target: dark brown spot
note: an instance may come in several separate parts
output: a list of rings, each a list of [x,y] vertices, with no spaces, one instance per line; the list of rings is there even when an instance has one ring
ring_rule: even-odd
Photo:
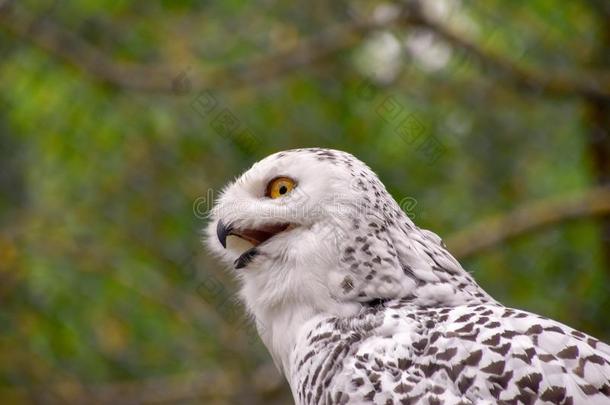
[[[555,325],[555,326],[548,327],[544,328],[545,331],[554,332],[562,334],[565,334],[565,332],[559,327]]]
[[[529,316],[527,313],[519,312],[521,313],[519,313],[514,317],[517,318],[525,318]]]
[[[398,368],[403,369],[401,370],[406,370],[412,366],[412,361],[405,358],[399,358],[398,361]]]
[[[473,352],[464,360],[464,364],[470,366],[477,366],[479,363],[482,357],[482,350],[478,350]]]
[[[505,344],[499,347],[495,348],[493,347],[489,349],[499,354],[503,355],[503,356],[507,354],[511,346],[511,344],[509,343],[505,343]]]
[[[438,339],[441,335],[441,333],[437,331],[433,333],[430,338],[430,343],[432,344],[438,340]]]
[[[509,381],[512,379],[513,375],[513,371],[509,371],[500,376],[491,376],[487,379],[492,383],[497,384],[503,388],[504,389],[506,389]]]
[[[423,372],[426,377],[430,377],[440,369],[439,365],[435,363],[431,363],[424,365],[420,365],[419,367]]]
[[[314,343],[320,340],[322,340],[328,338],[332,336],[332,333],[330,332],[327,332],[317,335],[310,339],[310,343]]]
[[[354,286],[353,285],[353,280],[349,277],[345,277],[341,285],[342,289],[343,289],[343,293],[347,293],[353,290]]]
[[[578,366],[573,369],[573,372],[578,376],[582,378],[584,378],[584,369],[586,364],[586,360],[584,358],[580,358],[578,361]]]
[[[524,363],[532,365],[531,364],[531,360],[527,355],[523,354],[513,354],[513,357],[522,360]]]
[[[482,343],[486,345],[495,346],[499,344],[501,338],[499,333],[490,338],[482,342]]]
[[[441,401],[440,400],[438,397],[430,397],[428,401],[429,401],[429,405],[441,405]]]
[[[496,374],[498,375],[503,373],[505,366],[505,361],[501,360],[499,361],[493,362],[481,369],[481,371],[492,374]]]
[[[365,395],[364,394],[364,399],[370,401],[372,401],[374,398],[376,394],[375,390],[372,390]]]
[[[466,314],[461,316],[454,322],[461,322],[459,323],[465,322],[471,318],[471,317],[475,315],[472,313],[468,313]]]
[[[421,340],[413,343],[413,347],[417,350],[419,351],[423,351],[428,344],[428,340],[424,338],[424,339]]]
[[[566,391],[565,387],[553,386],[544,391],[545,392],[541,395],[540,399],[554,403],[560,403],[565,397]]]
[[[476,321],[477,324],[481,324],[481,325],[485,323],[489,320],[489,318],[485,316],[484,316],[480,318]]]
[[[465,367],[464,363],[455,364],[455,365],[449,369],[446,370],[451,380],[455,382],[458,378],[462,372]]]
[[[463,395],[473,384],[475,378],[473,377],[463,377],[458,384],[458,388]]]
[[[500,335],[505,338],[510,339],[518,335],[520,335],[520,333],[513,331],[506,330]]]
[[[542,374],[538,373],[533,373],[523,377],[516,383],[519,388],[524,389],[526,388],[531,390],[532,392],[537,393],[539,388],[540,383],[542,380]]]
[[[530,327],[526,332],[527,335],[535,335],[539,334],[543,332],[543,328],[539,325],[534,325]]]
[[[579,353],[578,347],[574,345],[566,348],[561,351],[557,353],[557,357],[564,359],[575,359],[578,357]]]
[[[591,347],[596,348],[596,347],[599,342],[597,339],[592,338],[588,338],[587,341],[587,342]]]
[[[588,385],[579,385],[580,389],[587,395],[594,395],[598,393],[598,389],[594,386],[590,384],[586,384]]]
[[[602,365],[606,362],[604,360],[601,356],[594,354],[587,357],[586,360],[592,362],[596,364]]]
[[[409,392],[412,390],[412,386],[409,385],[402,382],[395,386],[395,387],[393,391],[400,394],[404,394]]]
[[[436,356],[437,359],[442,360],[448,361],[452,359],[457,353],[457,348],[450,348],[445,351],[438,354]]]
[[[456,330],[456,332],[461,333],[463,333],[472,332],[474,325],[474,323],[470,322],[472,323],[468,323],[462,327]]]

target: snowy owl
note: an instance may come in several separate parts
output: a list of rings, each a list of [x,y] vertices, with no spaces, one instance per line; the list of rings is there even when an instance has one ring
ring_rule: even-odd
[[[226,187],[213,208],[207,230],[209,248],[232,268],[240,283],[239,296],[254,319],[261,339],[289,384],[296,404],[519,404],[610,404],[610,347],[599,340],[543,316],[503,306],[484,291],[447,250],[438,235],[417,227],[389,194],[374,172],[351,154],[336,150],[312,148],[280,152],[263,159]]]

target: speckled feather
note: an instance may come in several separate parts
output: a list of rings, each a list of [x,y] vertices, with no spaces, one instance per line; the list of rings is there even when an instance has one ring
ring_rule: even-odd
[[[424,307],[405,300],[393,300],[380,307],[372,308],[349,320],[327,317],[314,318],[303,329],[292,358],[295,367],[290,378],[296,389],[298,403],[313,404],[377,403],[386,404],[423,403],[428,404],[517,403],[609,404],[610,351],[608,346],[584,334],[551,320],[522,311],[506,308],[496,303],[472,303],[458,306]]]
[[[240,295],[256,323],[260,336],[289,383],[297,404],[464,404],[507,403],[610,404],[610,346],[555,321],[523,311],[506,308],[487,294],[448,252],[438,235],[413,225],[370,168],[348,153],[333,150],[314,148],[279,152],[261,161],[225,189],[213,211],[208,232],[208,246],[228,264],[235,263],[249,246],[222,247],[214,234],[219,219],[237,228],[250,229],[273,223],[291,223],[292,227],[249,251],[247,265],[235,272],[241,283]],[[295,179],[298,185],[290,195],[276,200],[265,198],[263,189],[269,180],[280,175]]]

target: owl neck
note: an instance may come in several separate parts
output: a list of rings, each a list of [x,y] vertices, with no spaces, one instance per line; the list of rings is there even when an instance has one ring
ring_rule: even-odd
[[[328,291],[318,285],[307,284],[307,279],[294,283],[283,283],[274,288],[266,284],[249,283],[242,286],[240,293],[250,312],[254,315],[259,336],[271,354],[277,367],[286,377],[290,378],[291,365],[290,358],[295,346],[299,332],[306,329],[306,325],[314,319],[336,317],[341,318],[355,316],[363,307],[358,303],[339,302],[328,293]],[[308,279],[309,269],[294,269],[296,274],[302,274]],[[276,280],[280,277],[272,277],[271,280]]]
[[[424,306],[449,306],[473,303],[496,302],[476,282],[470,274],[464,270],[460,264],[450,253],[446,248],[440,237],[432,232],[424,229],[420,229],[411,223],[411,226],[398,226],[388,231],[397,253],[397,259],[405,277],[412,279],[415,284],[411,292],[402,298],[410,299],[413,303]]]
[[[307,307],[300,308],[296,311],[279,309],[266,311],[257,315],[257,329],[262,340],[272,357],[277,368],[286,378],[290,378],[290,353],[296,341],[296,336],[298,332],[298,328],[315,315],[312,309]]]
[[[292,374],[292,366],[294,362],[294,351],[298,341],[310,330],[314,328],[316,324],[326,319],[334,318],[338,315],[326,311],[309,304],[301,303],[298,307],[288,308],[277,308],[258,314],[256,322],[259,335],[270,353],[278,370],[282,373],[289,382]],[[349,315],[353,316],[358,313],[359,309]]]

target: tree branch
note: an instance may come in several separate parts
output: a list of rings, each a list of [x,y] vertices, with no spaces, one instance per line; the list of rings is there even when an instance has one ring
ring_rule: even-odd
[[[26,41],[77,68],[99,82],[121,89],[154,92],[167,92],[175,90],[174,80],[184,68],[162,64],[156,66],[128,63],[114,60],[75,34],[46,19],[37,19],[22,15],[9,6],[5,6],[3,11],[0,7],[0,24],[9,34]],[[403,13],[390,18],[373,20],[356,20],[328,30],[312,38],[300,42],[295,46],[285,51],[275,52],[257,60],[220,69],[207,73],[202,71],[189,73],[190,86],[195,89],[216,88],[228,88],[265,82],[302,67],[313,64],[341,51],[348,49],[359,43],[365,33],[405,22],[406,18]]]
[[[406,11],[384,20],[353,21],[326,31],[319,35],[299,43],[289,50],[274,53],[256,60],[205,73],[201,71],[190,74],[191,86],[196,89],[215,87],[227,88],[262,83],[302,67],[313,64],[358,44],[367,32],[377,29],[386,29],[394,25],[416,26],[431,30],[447,42],[468,52],[482,63],[502,72],[517,86],[542,92],[552,96],[585,96],[610,98],[610,74],[551,72],[523,67],[511,60],[484,48],[424,14],[416,1],[412,2]],[[161,64],[157,66],[120,62],[111,58],[75,34],[46,19],[37,19],[17,14],[8,1],[0,12],[0,25],[13,36],[27,41],[84,72],[100,82],[122,89],[153,92],[167,92],[176,90],[174,81],[183,68]]]
[[[423,13],[420,6],[412,6],[411,10],[413,23],[420,27],[431,31],[441,38],[455,47],[460,48],[470,54],[481,63],[505,75],[516,86],[543,93],[550,96],[583,96],[605,98],[610,98],[610,72],[564,72],[538,68],[537,69],[521,66],[516,62],[504,56],[482,47],[473,41],[465,37]]]
[[[529,203],[510,212],[486,219],[452,235],[445,240],[450,251],[459,259],[467,258],[496,246],[507,241],[555,224],[582,218],[604,216],[610,215],[610,187],[598,187],[589,190],[579,195],[564,197],[553,197]]]
[[[339,52],[357,45],[367,32],[377,29],[385,29],[396,25],[421,27],[430,30],[449,43],[471,54],[480,62],[506,75],[515,85],[553,96],[584,96],[610,98],[610,75],[590,72],[549,72],[545,70],[526,68],[507,58],[484,48],[424,14],[414,2],[407,11],[385,20],[364,20],[352,21],[328,30],[285,51],[272,53],[256,60],[209,72],[194,72],[188,77],[194,90],[215,87],[229,88],[262,83],[303,67],[314,64]],[[0,25],[13,36],[27,41],[84,72],[96,80],[114,87],[130,90],[154,92],[176,91],[174,79],[184,70],[180,66],[135,64],[114,60],[75,34],[46,19],[38,19],[21,15],[8,3],[0,13]]]

